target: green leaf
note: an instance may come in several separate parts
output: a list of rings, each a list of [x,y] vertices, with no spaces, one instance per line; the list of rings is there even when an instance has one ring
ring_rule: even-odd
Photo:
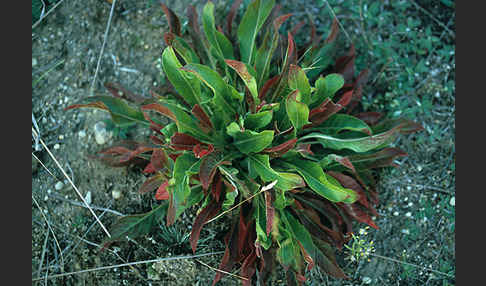
[[[195,104],[200,102],[200,81],[193,75],[185,71],[180,69],[182,65],[177,58],[175,54],[174,50],[170,45],[163,51],[162,58],[162,63],[163,69],[167,77],[174,87],[178,93],[191,107]]]
[[[285,20],[291,16],[291,14],[288,14],[277,17],[273,22],[273,25],[267,29],[263,41],[261,45],[258,49],[256,53],[255,62],[255,67],[257,74],[257,83],[259,88],[261,88],[265,82],[267,80],[270,68],[270,64],[278,44],[279,35],[278,30]],[[273,32],[272,36],[269,35]]]
[[[104,246],[113,242],[123,240],[127,237],[134,238],[149,234],[152,229],[165,215],[167,211],[167,203],[165,202],[156,207],[150,211],[146,213],[141,214],[131,215],[124,216],[118,219],[112,226],[110,230],[111,237],[104,240],[102,244]]]
[[[332,99],[337,91],[343,87],[344,83],[344,79],[342,75],[333,73],[335,74],[330,74],[325,77],[320,77],[316,80],[315,85],[316,88],[315,93],[312,97],[311,102],[317,105],[323,102],[327,98]]]
[[[308,79],[303,69],[296,65],[290,64],[289,73],[288,83],[290,90],[294,91],[297,90],[300,92],[301,99],[300,101],[306,104],[310,104],[311,87]]]
[[[110,96],[91,96],[83,99],[77,103],[66,108],[66,110],[77,108],[86,107],[96,108],[104,110],[109,112],[113,121],[117,126],[122,127],[126,127],[139,123],[146,125],[150,125],[148,121],[144,117],[143,113],[139,110],[131,107],[122,99]]]
[[[307,160],[301,160],[295,159],[291,162],[284,162],[284,166],[285,166],[298,172],[302,176],[309,187],[318,194],[333,202],[337,202],[354,203],[358,198],[356,192],[350,189],[344,188],[339,184],[334,184],[327,179],[327,177],[322,168],[318,163]]]
[[[187,133],[193,136],[197,139],[203,142],[208,143],[212,143],[212,138],[202,131],[198,125],[196,119],[192,118],[190,114],[181,107],[176,104],[169,102],[161,102],[160,105],[164,106],[170,110],[174,115],[176,119],[176,123],[178,131],[182,133]]]
[[[234,59],[234,52],[233,45],[229,39],[222,33],[220,31],[216,30],[216,37],[222,52],[224,58],[227,59]]]
[[[229,40],[226,39],[222,34],[219,36],[215,26],[214,9],[214,4],[209,0],[205,5],[202,12],[202,19],[203,29],[210,46],[213,50],[216,55],[216,57],[223,67],[225,67],[223,50],[220,45],[220,41],[225,45],[225,49],[227,48]],[[225,38],[225,40],[221,39]]]
[[[183,38],[177,36],[176,35],[172,41],[171,45],[180,56],[182,57],[186,64],[189,63],[198,63],[201,61],[200,60],[196,53],[192,48]]]
[[[301,140],[312,139],[317,139],[317,142],[321,144],[324,148],[335,149],[335,150],[348,149],[360,153],[369,151],[374,149],[378,149],[387,146],[395,140],[399,133],[399,128],[393,128],[388,131],[371,136],[359,137],[360,138],[343,139],[336,137],[326,135],[319,133],[311,133],[299,139]]]
[[[270,146],[273,140],[274,132],[273,130],[266,130],[259,133],[254,131],[246,130],[242,132],[241,131],[233,134],[234,139],[233,144],[241,152],[245,154],[253,153],[257,153],[261,151],[267,147]]]
[[[325,134],[334,135],[340,132],[345,130],[350,131],[355,131],[364,133],[368,135],[372,135],[372,129],[363,121],[353,116],[337,113],[339,114],[334,114],[325,121],[317,128],[310,130],[318,130]]]
[[[196,165],[200,164],[200,160],[194,157],[191,152],[185,152],[177,158],[174,165],[173,173],[174,185],[172,186],[173,194],[173,203],[175,210],[175,215],[174,220],[178,218],[183,211],[184,211],[185,207],[180,207],[186,205],[189,196],[191,192],[191,189],[189,184],[189,180],[191,176],[197,173],[197,169]]]
[[[230,119],[228,118],[234,119],[234,115],[236,114],[237,102],[232,89],[223,79],[218,73],[209,67],[204,65],[198,64],[191,64],[184,66],[184,69],[195,74],[195,75],[211,89],[214,95],[213,100],[214,104],[219,107],[224,114],[226,120]]]
[[[257,173],[264,182],[278,181],[275,187],[282,190],[289,190],[305,186],[304,180],[300,176],[296,174],[290,173],[278,172],[272,169],[270,165],[269,159],[269,155],[262,155],[257,154],[249,156],[249,168],[253,172]]]
[[[298,101],[300,93],[298,89],[290,93],[286,100],[285,105],[287,114],[290,121],[294,127],[296,131],[299,131],[302,127],[310,122],[308,121],[309,115],[309,108],[305,103]]]
[[[268,125],[272,120],[273,114],[273,110],[267,110],[269,111],[257,112],[259,113],[248,114],[244,120],[244,127],[252,130],[258,130],[256,129],[262,128]]]
[[[253,207],[255,211],[254,213],[255,223],[257,238],[255,242],[259,242],[264,249],[268,250],[271,245],[272,245],[272,241],[270,237],[266,235],[266,218],[265,203],[262,196],[258,196],[253,199]]]
[[[241,60],[249,65],[253,65],[253,58],[256,51],[255,46],[256,41],[256,37],[259,31],[264,23],[266,19],[269,15],[275,4],[275,0],[255,0],[249,5],[242,18],[237,30],[237,36],[240,46]]]
[[[225,60],[226,64],[236,71],[236,72],[243,81],[247,87],[251,94],[256,105],[260,104],[259,103],[257,84],[255,77],[254,78],[255,73],[254,69],[250,66],[242,62],[241,62],[234,60]]]

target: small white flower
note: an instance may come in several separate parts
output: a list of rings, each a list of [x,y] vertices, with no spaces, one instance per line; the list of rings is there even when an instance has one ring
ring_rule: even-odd
[[[412,213],[411,212],[408,212],[405,214],[407,218],[408,216],[409,218],[412,217]]]
[[[408,229],[402,229],[401,231],[402,233],[407,235],[410,234],[410,233]]]
[[[398,216],[399,214],[398,210],[397,212],[396,210],[393,214],[394,216]]]

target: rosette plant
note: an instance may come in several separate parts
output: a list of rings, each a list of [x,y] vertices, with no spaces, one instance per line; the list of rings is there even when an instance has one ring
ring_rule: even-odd
[[[162,53],[163,72],[170,83],[162,89],[151,91],[152,97],[147,98],[131,93],[118,84],[105,84],[113,96],[93,96],[67,108],[92,107],[109,111],[114,123],[121,127],[137,124],[145,125],[153,131],[148,143],[124,141],[100,151],[98,157],[112,166],[141,165],[144,173],[150,175],[140,188],[141,193],[155,192],[155,199],[161,202],[151,212],[123,217],[112,225],[112,238],[105,240],[105,246],[118,240],[145,234],[160,220],[171,226],[187,208],[198,208],[191,232],[190,244],[195,253],[200,233],[204,225],[224,215],[231,217],[225,241],[226,249],[219,268],[226,272],[239,267],[244,286],[258,279],[265,284],[278,262],[285,270],[289,285],[302,284],[306,272],[316,266],[333,277],[348,278],[335,261],[334,249],[341,249],[352,231],[353,220],[378,228],[370,217],[378,215],[373,206],[378,204],[374,169],[392,165],[395,157],[407,155],[402,151],[390,146],[400,133],[411,133],[422,128],[415,123],[404,119],[387,119],[378,112],[357,112],[368,71],[354,72],[354,47],[340,54],[336,42],[339,31],[336,19],[326,36],[317,36],[314,24],[310,21],[310,41],[301,47],[295,46],[294,37],[302,23],[282,36],[279,30],[292,14],[278,16],[279,7],[274,0],[255,0],[248,5],[235,32],[233,21],[242,0],[235,0],[222,27],[215,24],[214,5],[210,0],[203,6],[201,19],[192,5],[187,10],[189,39],[184,38],[179,18],[167,5],[161,4],[171,29],[164,34],[166,46]],[[213,285],[220,280],[222,273],[217,271]],[[162,124],[161,116],[170,119],[168,124]],[[126,103],[129,98],[138,106]]]

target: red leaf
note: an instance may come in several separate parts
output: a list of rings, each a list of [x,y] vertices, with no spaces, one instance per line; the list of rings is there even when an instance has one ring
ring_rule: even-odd
[[[225,249],[225,253],[219,266],[219,269],[223,271],[229,272],[235,263],[238,257],[238,254],[236,245],[238,241],[238,232],[234,226],[234,224],[231,230],[225,238],[226,247]],[[223,274],[220,272],[216,272],[212,285],[213,286],[220,280]]]
[[[137,160],[141,160],[146,161],[146,160],[137,156],[142,153],[152,151],[155,147],[150,146],[140,143],[132,141],[120,141],[117,145],[106,148],[98,152],[97,157],[99,159],[108,165],[117,167],[124,166],[137,162]]]
[[[159,148],[154,150],[151,157],[151,164],[156,172],[163,169],[168,163],[168,159],[166,154],[164,150]]]
[[[334,42],[339,32],[339,24],[337,18],[334,18],[333,21],[330,34],[329,34],[324,43],[324,44],[328,44],[329,43]]]
[[[338,73],[342,74],[345,80],[345,82],[347,82],[351,81],[354,77],[355,70],[354,67],[355,53],[355,49],[353,44],[351,44],[350,51],[349,49],[348,55],[338,58],[335,63],[335,72]]]
[[[273,77],[265,82],[259,93],[259,99],[262,100],[264,99],[269,89],[275,85],[279,80],[281,76],[279,75],[277,75]]]
[[[288,32],[288,41],[286,59],[286,63],[283,69],[285,71],[289,65],[290,64],[296,64],[297,60],[296,53],[294,52],[295,50],[295,44],[292,33],[290,32]]]
[[[147,179],[142,185],[139,190],[139,193],[142,194],[153,191],[154,190],[158,188],[161,184],[164,178],[161,174],[157,174]]]
[[[372,227],[376,229],[380,229],[378,227],[367,213],[362,210],[359,204],[353,203],[354,204],[336,203],[339,207],[345,211],[349,216],[357,220],[357,221],[365,223]]]
[[[273,147],[267,148],[262,151],[264,153],[269,153],[271,157],[279,157],[281,156],[293,148],[294,148],[298,138],[294,138],[294,139],[289,140],[279,145]]]
[[[201,144],[203,143],[189,135],[184,133],[176,132],[170,139],[170,145],[173,149],[178,150],[180,151],[185,150],[191,151],[196,145]]]
[[[219,202],[221,191],[223,186],[223,182],[221,176],[221,175],[218,171],[215,176],[216,176],[215,183],[211,185],[211,192],[217,203],[218,202]]]
[[[235,0],[232,5],[228,14],[226,18],[226,25],[227,37],[231,39],[232,31],[232,26],[233,20],[242,1],[243,0]]]
[[[350,102],[353,96],[353,90],[351,90],[346,92],[345,92],[341,97],[337,103],[337,105],[339,105],[343,107],[347,106]]]
[[[147,99],[143,96],[138,94],[136,94],[124,88],[120,83],[112,82],[108,82],[104,84],[104,86],[113,96],[120,98],[126,99],[134,102],[135,103],[139,104],[143,102]]]
[[[230,162],[226,161],[222,161],[222,157],[220,152],[214,152],[204,157],[201,162],[199,176],[202,186],[204,190],[207,190],[213,179],[216,172],[218,166],[222,164],[231,164]]]
[[[247,278],[247,280],[243,280],[242,283],[243,286],[251,286],[251,279],[253,275],[254,275],[256,271],[255,262],[257,257],[254,250],[252,250],[252,251],[244,260],[241,267],[240,276]]]
[[[207,145],[203,145],[208,147],[207,149],[203,149],[201,148],[201,144],[198,144],[193,147],[193,150],[192,150],[196,158],[201,158],[213,152],[214,150],[214,146],[211,144]]]
[[[155,172],[155,170],[152,164],[151,163],[147,164],[147,165],[142,172],[146,174],[150,174]]]
[[[207,133],[208,132],[213,129],[213,126],[208,115],[206,113],[199,105],[200,104],[195,104],[192,109],[191,111],[194,116],[199,120],[199,125],[203,131]]]
[[[216,215],[221,208],[223,200],[218,202],[211,200],[209,204],[197,215],[192,226],[190,237],[190,242],[193,253],[195,253],[200,233],[205,223]]]
[[[311,148],[311,144],[307,144],[301,143],[302,144],[298,144],[296,148],[296,151],[302,154],[314,155],[310,148]]]
[[[141,109],[144,110],[152,110],[157,112],[171,119],[175,122],[177,121],[177,120],[174,114],[166,107],[156,103],[153,103],[149,104],[141,106]]]
[[[274,199],[271,192],[265,192],[265,196],[266,216],[266,232],[267,236],[269,236],[272,229],[275,213],[275,208],[274,210],[273,203]]]
[[[157,190],[155,195],[155,199],[158,200],[168,200],[169,198],[169,193],[167,189],[167,188],[169,184],[168,180],[164,181]]]
[[[303,21],[301,21],[298,23],[297,24],[291,31],[290,34],[291,32],[292,36],[295,36],[298,31],[302,28],[305,23],[305,21],[301,20]]]
[[[179,20],[176,14],[169,8],[164,4],[162,3],[160,3],[163,10],[166,16],[168,23],[171,34],[172,33],[176,34],[177,36],[181,36],[181,25]]]
[[[175,39],[175,35],[174,34],[170,32],[165,32],[163,38],[164,38],[164,42],[165,42],[167,46],[172,46],[173,40]]]
[[[293,14],[290,13],[288,14],[282,15],[278,17],[274,20],[273,21],[273,26],[276,33],[278,33],[278,29],[279,30],[281,25]],[[295,34],[293,33],[292,33],[293,35]]]
[[[343,106],[339,104],[335,104],[328,98],[325,99],[319,106],[311,110],[309,114],[309,119],[312,123],[308,124],[303,127],[304,129],[320,125],[320,124],[326,120],[332,115],[336,113],[341,110]],[[350,96],[345,94],[341,99],[345,104],[346,98]]]
[[[378,112],[363,112],[353,115],[357,118],[364,121],[367,124],[371,126],[376,125],[381,117],[384,115]]]

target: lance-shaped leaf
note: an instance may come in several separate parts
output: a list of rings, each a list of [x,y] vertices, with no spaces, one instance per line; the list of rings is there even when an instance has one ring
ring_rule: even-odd
[[[301,99],[300,101],[306,104],[310,104],[311,87],[308,79],[303,69],[296,65],[290,63],[288,78],[288,83],[290,90],[294,91],[297,90],[300,92]]]
[[[204,65],[198,64],[190,64],[183,67],[188,71],[193,73],[211,89],[214,95],[213,101],[228,117],[233,119],[236,112],[237,101],[235,99],[229,86],[218,73],[209,67]]]
[[[176,150],[193,150],[193,148],[197,145],[203,143],[188,134],[177,132],[170,139],[170,146]]]
[[[199,57],[189,44],[182,38],[177,36],[172,36],[172,41],[171,39],[170,45],[174,48],[178,55],[180,55],[187,65],[188,62],[189,63],[199,63],[200,61]]]
[[[199,178],[201,182],[203,189],[207,190],[212,182],[216,172],[218,170],[217,167],[222,164],[229,165],[230,163],[229,161],[225,161],[226,159],[221,152],[213,152],[205,156],[201,160],[201,164],[199,170]]]
[[[321,48],[317,51],[312,51],[309,55],[305,61],[306,66],[312,65],[314,68],[310,70],[307,75],[311,80],[322,73],[333,61],[336,50],[336,38],[338,34],[339,30],[339,26],[336,17],[332,24],[331,30],[329,34]]]
[[[73,105],[68,106],[65,110],[85,107],[101,109],[109,112],[113,121],[117,126],[124,127],[130,126],[139,123],[146,125],[150,125],[148,121],[144,117],[143,113],[139,110],[131,107],[122,99],[110,96],[91,96],[81,100],[77,103]]]
[[[363,121],[353,116],[345,114],[334,114],[331,116],[318,127],[318,130],[323,133],[333,135],[340,133],[342,131],[355,131],[364,133],[368,135],[372,135],[372,129]]]
[[[240,46],[241,60],[246,63],[252,65],[253,61],[254,54],[256,50],[255,45],[256,41],[256,37],[258,33],[272,9],[275,4],[275,0],[254,0],[248,7],[242,18],[237,31],[237,36]]]
[[[190,236],[190,244],[194,254],[197,247],[197,243],[199,238],[200,232],[205,223],[210,219],[216,215],[221,208],[222,200],[218,202],[212,199],[209,204],[197,215],[193,224]]]
[[[284,215],[281,216],[282,220],[288,226],[290,231],[295,239],[299,242],[303,249],[302,254],[309,264],[308,270],[312,269],[314,262],[313,260],[317,258],[318,255],[322,255],[313,242],[310,233],[306,229],[290,212],[284,210],[280,212]]]
[[[191,117],[185,109],[178,105],[170,102],[161,102],[143,106],[141,110],[154,110],[172,118],[175,122],[177,126],[177,131],[183,133],[188,133],[193,136],[197,139],[202,141],[206,143],[211,143],[212,139],[209,135],[203,132],[196,122],[196,120]]]
[[[357,118],[360,119],[365,122],[370,126],[376,125],[383,116],[383,114],[378,112],[363,112],[353,115]]]
[[[333,73],[335,74],[329,74],[325,77],[320,77],[316,80],[315,85],[316,90],[310,102],[319,104],[323,102],[327,98],[332,99],[337,91],[343,87],[344,83],[344,78],[339,74]]]
[[[190,176],[197,172],[191,172],[191,168],[197,164],[200,163],[198,159],[194,157],[191,153],[186,152],[177,158],[175,162],[172,176],[174,180],[174,184],[172,190],[173,191],[169,207],[169,214],[167,219],[168,225],[172,224],[180,215],[185,208],[181,206],[186,205],[186,201],[190,194],[191,190],[189,183]]]
[[[336,278],[340,278],[349,279],[349,278],[338,265],[331,245],[319,239],[315,238],[313,239],[315,246],[320,250],[323,255],[318,257],[320,259],[316,259],[316,265],[322,270],[328,274]]]
[[[226,32],[228,37],[231,38],[232,38],[232,28],[233,20],[242,1],[243,0],[235,0],[232,5],[228,14],[226,18]]]
[[[174,50],[171,46],[167,46],[164,50],[162,54],[162,65],[164,72],[169,80],[172,84],[178,93],[191,107],[195,104],[200,103],[200,83],[198,78],[191,74],[181,69],[182,65],[177,58],[175,54]]]
[[[255,226],[257,237],[255,244],[262,246],[266,250],[268,250],[272,243],[271,237],[267,234],[267,224],[266,211],[265,202],[260,195],[252,200],[253,205],[255,222]],[[271,229],[271,224],[270,227]]]
[[[353,203],[358,199],[358,195],[352,189],[343,188],[340,184],[336,184],[328,180],[328,179],[321,166],[316,162],[305,160],[294,159],[292,162],[285,162],[283,165],[298,172],[302,176],[309,187],[318,194],[333,202],[338,202]]]
[[[265,182],[269,182],[277,180],[276,188],[283,190],[289,190],[305,186],[305,182],[299,175],[291,173],[282,172],[278,172],[272,169],[270,165],[269,159],[269,155],[262,155],[257,154],[249,156],[249,168],[254,172],[259,175],[261,179]]]
[[[269,236],[274,224],[275,211],[274,204],[275,199],[272,193],[273,192],[268,191],[264,193],[265,195],[265,205],[266,225],[266,235]]]
[[[212,130],[213,126],[211,121],[209,117],[202,107],[198,104],[195,104],[192,109],[191,111],[194,116],[198,119],[200,127],[204,130],[202,131],[208,132]]]
[[[270,155],[270,157],[279,157],[283,155],[290,150],[295,147],[296,141],[297,143],[298,138],[294,138],[276,146],[264,149],[262,152]]]
[[[133,141],[125,141],[117,142],[117,144],[99,151],[95,158],[100,159],[104,163],[114,167],[126,166],[130,164],[134,164],[148,161],[139,155],[153,150],[157,148],[156,147]]]
[[[166,16],[168,23],[171,34],[172,33],[176,35],[181,36],[181,25],[179,20],[176,14],[169,8],[163,3],[160,3],[161,6]]]
[[[255,67],[258,77],[257,82],[260,88],[267,79],[270,68],[270,64],[278,44],[279,36],[278,31],[280,27],[292,14],[287,14],[278,17],[273,21],[273,25],[267,29],[267,31],[263,40],[262,45],[258,48],[255,60]]]
[[[236,71],[236,72],[243,81],[250,92],[252,96],[255,103],[255,104],[259,104],[258,92],[257,87],[257,83],[255,77],[255,72],[253,68],[242,62],[234,60],[226,59],[225,61],[232,69]]]
[[[289,94],[285,102],[286,111],[291,123],[295,130],[299,131],[302,127],[310,122],[308,121],[309,115],[309,110],[308,106],[304,103],[300,101],[300,93],[298,89]]]
[[[110,244],[116,241],[120,241],[126,239],[126,237],[133,238],[148,234],[159,221],[161,221],[167,210],[167,203],[162,203],[149,212],[141,214],[131,215],[124,216],[118,219],[112,226],[110,230],[111,237],[104,240],[102,244],[104,249]]]
[[[224,60],[225,56],[224,56],[222,47],[220,46],[220,42],[217,37],[219,37],[222,43],[227,47],[229,45],[226,43],[230,43],[222,33],[218,33],[215,26],[214,9],[214,4],[209,0],[205,5],[203,9],[202,18],[203,29],[207,39],[216,56],[222,65],[224,65]]]
[[[383,147],[389,144],[395,140],[398,135],[400,130],[400,125],[385,132],[369,136],[347,139],[343,139],[336,137],[325,135],[321,133],[311,133],[305,136],[300,138],[300,140],[315,139],[325,148],[334,149],[336,150],[347,149],[360,153],[365,152]]]
[[[259,113],[248,114],[244,120],[244,127],[252,130],[257,130],[266,126],[272,121],[273,115],[273,110],[266,110],[268,111],[257,112]]]
[[[261,132],[257,132],[249,130],[246,130],[242,132],[237,132],[232,135],[234,139],[233,144],[239,151],[245,154],[256,153],[260,152],[271,144],[273,140],[274,132],[273,130],[266,130]]]
[[[168,200],[170,197],[167,188],[169,184],[169,180],[165,180],[158,188],[155,195],[155,199],[158,200]]]
[[[406,156],[407,153],[397,148],[390,147],[392,148],[385,148],[377,152],[372,153],[368,154],[361,154],[349,155],[348,158],[358,171],[359,170],[370,169],[383,167],[392,166],[394,161],[396,157],[402,156]]]
[[[147,179],[142,185],[139,190],[139,193],[142,194],[153,191],[154,190],[160,187],[160,186],[163,182],[165,178],[164,177],[162,174],[157,174]]]

